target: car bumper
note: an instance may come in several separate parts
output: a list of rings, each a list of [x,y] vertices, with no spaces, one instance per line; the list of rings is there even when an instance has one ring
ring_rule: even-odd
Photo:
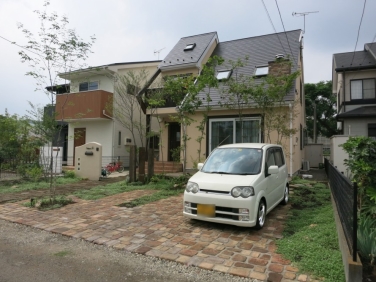
[[[256,200],[254,196],[247,198],[235,198],[230,195],[220,195],[208,193],[200,193],[194,194],[185,192],[184,197],[183,216],[190,218],[205,221],[247,227],[251,227],[256,226],[257,208],[255,208]],[[215,214],[210,216],[200,215],[198,209],[199,205],[214,206]]]

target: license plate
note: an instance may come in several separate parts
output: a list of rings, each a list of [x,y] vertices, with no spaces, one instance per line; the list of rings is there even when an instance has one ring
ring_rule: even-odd
[[[209,205],[201,204],[197,204],[197,214],[202,216],[211,217],[215,217],[215,205]]]

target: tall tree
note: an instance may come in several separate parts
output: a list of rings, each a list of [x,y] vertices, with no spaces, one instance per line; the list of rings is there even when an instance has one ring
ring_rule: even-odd
[[[61,16],[56,12],[50,12],[48,9],[51,2],[45,1],[43,11],[37,10],[35,12],[38,17],[40,24],[38,32],[33,32],[20,23],[18,27],[22,32],[27,40],[27,44],[23,45],[23,50],[19,52],[22,62],[28,64],[31,70],[25,74],[31,76],[36,80],[36,91],[41,91],[45,93],[50,100],[50,107],[55,107],[55,92],[59,85],[63,83],[58,76],[59,73],[67,72],[81,68],[85,65],[85,61],[91,52],[91,47],[95,40],[94,36],[87,42],[83,41],[74,29],[67,28],[69,22],[66,16]],[[50,127],[45,130],[38,130],[39,134],[47,133],[42,139],[47,139],[52,144],[58,129],[54,114],[49,115],[43,114],[40,124]],[[50,187],[51,197],[54,198],[55,193],[53,171],[53,151],[51,148],[49,156],[49,163]],[[41,116],[37,109],[34,107],[31,111],[31,116]],[[50,122],[45,120],[50,118]]]
[[[137,71],[129,71],[122,75],[117,75],[115,78],[115,91],[113,99],[107,103],[106,108],[113,113],[114,118],[120,122],[123,126],[129,130],[136,145],[144,148],[146,139],[146,118],[142,111],[141,106],[136,97],[142,86],[146,84],[148,77],[148,72],[144,69]],[[140,141],[138,145],[136,136],[140,136]]]
[[[304,85],[305,95],[305,99],[307,126],[308,136],[314,139],[314,105],[316,105],[316,136],[321,135],[329,138],[330,137],[338,133],[337,126],[335,118],[336,112],[336,97],[332,93],[332,81],[321,81],[317,83],[307,83]],[[313,141],[316,143],[317,139]]]

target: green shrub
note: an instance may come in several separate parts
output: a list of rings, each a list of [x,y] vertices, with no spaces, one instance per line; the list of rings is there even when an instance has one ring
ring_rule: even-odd
[[[358,225],[357,236],[358,250],[362,259],[363,263],[365,262],[371,264],[371,265],[375,264],[376,252],[376,220],[369,216],[361,216],[359,220]]]
[[[64,177],[67,178],[74,178],[76,177],[75,172],[71,170],[67,170],[66,172],[65,170]]]

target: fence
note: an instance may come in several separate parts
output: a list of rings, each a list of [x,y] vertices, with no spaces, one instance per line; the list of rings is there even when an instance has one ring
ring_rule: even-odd
[[[346,177],[333,166],[328,159],[325,159],[325,170],[328,177],[333,197],[336,204],[339,216],[346,239],[348,247],[352,255],[353,261],[356,262],[357,260],[357,187],[356,183],[351,183],[349,179]]]
[[[31,167],[38,163],[39,162],[35,159],[27,158],[28,159],[12,158],[4,158],[0,157],[0,180],[12,180],[19,179],[25,176],[26,174],[26,169]]]

